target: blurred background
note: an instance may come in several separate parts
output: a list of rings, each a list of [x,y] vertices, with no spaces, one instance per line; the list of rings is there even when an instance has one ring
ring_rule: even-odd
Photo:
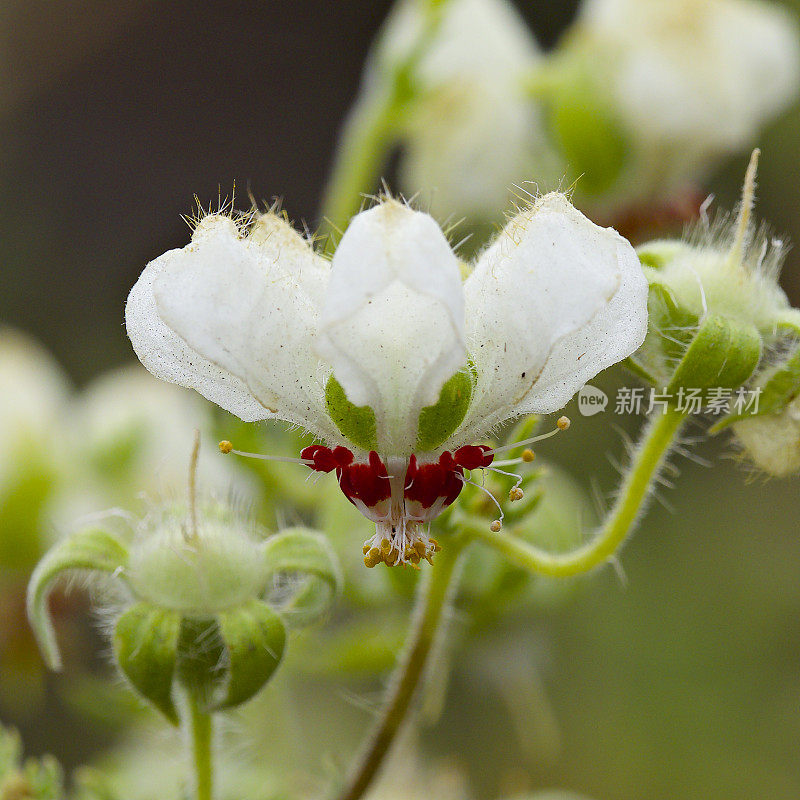
[[[2,0],[0,21],[0,321],[35,337],[52,353],[77,387],[133,357],[122,323],[125,298],[146,262],[189,238],[182,214],[191,213],[195,194],[204,206],[235,191],[239,208],[249,207],[248,193],[268,201],[277,195],[292,218],[316,228],[321,197],[341,124],[358,87],[363,60],[390,3],[384,0],[278,3],[267,0],[200,4],[186,0],[39,2]],[[798,480],[753,480],[735,461],[728,441],[713,441],[697,451],[712,467],[679,459],[678,491],[663,493],[670,507],[656,503],[622,558],[624,580],[611,568],[584,582],[567,602],[527,608],[507,631],[500,625],[482,645],[483,670],[455,672],[439,722],[425,733],[426,749],[468,773],[477,799],[557,784],[603,800],[796,800],[800,795],[800,501]],[[800,242],[800,106],[795,106],[762,134],[758,214],[795,242]],[[8,685],[0,695],[0,720],[20,726],[32,753],[48,750],[71,765],[92,755],[109,729],[78,729],[80,716],[45,701],[35,713],[8,699]],[[546,696],[547,747],[522,746],[496,693],[486,690],[482,673],[499,670],[504,658],[534,662]],[[580,421],[579,435],[543,449],[583,484],[611,491],[615,474],[604,455],[619,452],[619,433],[602,416]],[[544,47],[554,44],[578,4],[565,0],[516,3]],[[360,684],[319,682],[310,677],[304,686],[331,718],[356,714],[346,694],[364,689]],[[748,154],[742,153],[714,175],[706,187],[726,209],[736,202]],[[789,253],[782,284],[796,306],[800,301],[800,249]],[[800,2],[784,3],[797,14]]]

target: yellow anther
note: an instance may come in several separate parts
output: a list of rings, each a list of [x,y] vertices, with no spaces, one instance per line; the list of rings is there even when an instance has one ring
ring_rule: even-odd
[[[567,416],[562,416],[557,420],[556,425],[559,430],[563,431],[567,430],[570,426],[570,420]]]
[[[233,450],[233,446],[231,442],[227,440],[221,440],[218,445],[220,452],[224,454],[229,454]]]
[[[498,519],[493,521],[489,526],[491,531],[496,533],[500,531],[502,527],[502,522]]]
[[[364,544],[362,552],[365,555],[369,552],[371,548],[370,544]]]
[[[524,495],[524,491],[519,487],[513,487],[509,492],[509,500],[512,502],[517,501],[523,499]]]
[[[367,553],[364,558],[364,563],[369,569],[374,567],[383,560],[380,551],[376,548],[371,548]]]
[[[384,539],[381,543],[380,548],[380,552],[385,556],[389,554],[393,549],[392,545],[390,540]]]
[[[424,558],[428,550],[424,542],[420,541],[416,541],[413,546],[415,552],[420,558]]]
[[[521,457],[522,461],[528,463],[533,462],[535,458],[535,452],[529,448],[527,448],[522,452]]]
[[[432,552],[438,552],[441,550],[441,546],[439,544],[435,539],[431,538],[430,541]]]

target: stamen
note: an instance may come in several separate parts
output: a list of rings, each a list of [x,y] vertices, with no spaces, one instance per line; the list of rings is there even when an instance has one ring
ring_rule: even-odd
[[[518,486],[514,486],[509,492],[509,501],[514,502],[520,500],[524,498],[524,491]]]
[[[489,527],[491,531],[495,533],[499,532],[502,528],[502,520],[498,519],[492,522]]]
[[[500,515],[499,520],[494,521],[501,525],[505,515],[500,504],[491,492],[483,486],[463,476],[456,473],[459,479],[465,483],[475,487],[486,494],[490,498],[497,508]]]
[[[292,457],[286,457],[251,453],[234,449],[230,441],[224,440],[219,442],[219,449],[222,454],[232,454],[244,457],[288,463],[296,463],[306,465],[311,465],[314,463],[312,460]]]
[[[494,455],[498,453],[504,452],[526,445],[532,444],[552,437],[560,432],[568,429],[571,423],[568,417],[562,416],[556,421],[556,429],[544,434],[539,435],[525,440],[501,446],[487,452],[487,455]],[[529,461],[533,460],[533,452],[528,449],[521,454],[524,461]],[[526,453],[530,453],[531,458],[526,458]]]
[[[483,468],[488,471],[492,471],[505,476],[515,478],[516,480],[514,487],[515,488],[519,487],[522,482],[523,478],[519,475],[515,473],[512,473],[497,469],[494,466]]]

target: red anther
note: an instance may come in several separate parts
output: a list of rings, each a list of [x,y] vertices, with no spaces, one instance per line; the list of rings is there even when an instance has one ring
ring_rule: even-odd
[[[351,451],[345,447],[339,446],[332,450],[322,445],[315,444],[305,448],[301,452],[301,458],[312,462],[310,466],[312,470],[328,473],[332,471],[346,466],[353,462],[353,455]]]
[[[354,459],[353,453],[347,448],[343,446],[337,446],[332,452],[333,456],[337,463],[337,466],[344,467],[352,463]]]
[[[491,453],[491,448],[485,445],[474,445],[470,446],[464,446],[456,450],[453,455],[454,460],[457,464],[465,469],[470,470],[488,467],[492,462],[494,457]]]

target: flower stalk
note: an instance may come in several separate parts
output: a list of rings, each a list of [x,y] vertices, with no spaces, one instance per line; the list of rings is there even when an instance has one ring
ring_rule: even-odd
[[[211,714],[202,710],[196,696],[190,693],[188,700],[188,718],[184,723],[189,729],[192,763],[195,780],[195,800],[213,800],[213,722]]]
[[[648,424],[615,502],[599,532],[590,541],[569,553],[559,554],[549,553],[506,533],[498,535],[481,523],[470,522],[465,516],[460,528],[463,533],[495,549],[516,565],[531,572],[552,577],[567,577],[586,573],[603,564],[619,549],[632,532],[668,453],[688,417],[684,412],[669,408],[665,413],[654,417]]]
[[[442,550],[419,589],[406,650],[392,678],[384,707],[361,755],[357,760],[344,788],[337,796],[337,800],[359,800],[365,793],[376,776],[407,716],[418,687],[440,633],[448,602],[455,590],[461,557],[466,541],[454,536]]]

